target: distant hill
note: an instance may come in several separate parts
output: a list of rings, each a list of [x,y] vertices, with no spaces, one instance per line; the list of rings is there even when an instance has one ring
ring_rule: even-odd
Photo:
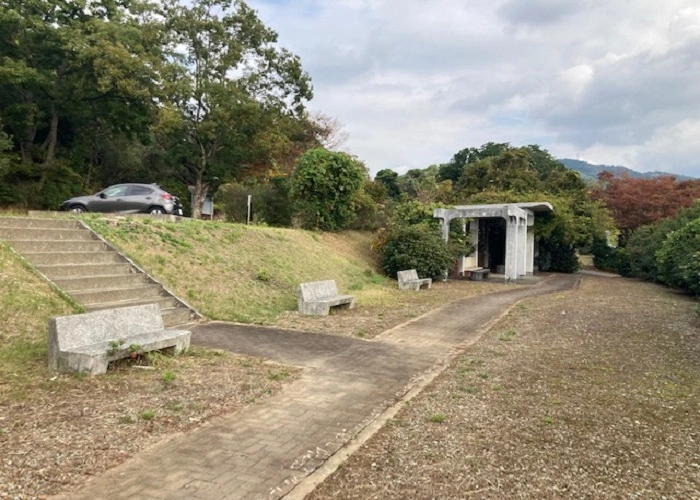
[[[576,171],[580,173],[584,180],[593,180],[597,179],[597,175],[602,171],[609,171],[618,176],[625,174],[631,177],[644,178],[652,178],[665,175],[673,175],[679,180],[690,180],[695,178],[676,174],[658,171],[650,172],[639,172],[623,166],[600,165],[596,165],[580,160],[566,158],[558,160],[568,168]]]

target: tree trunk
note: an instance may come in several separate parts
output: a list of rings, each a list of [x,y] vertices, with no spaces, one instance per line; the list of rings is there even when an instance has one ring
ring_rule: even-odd
[[[33,151],[34,141],[36,134],[36,126],[33,124],[27,126],[25,131],[24,138],[20,145],[21,158],[22,164],[31,164],[33,161]]]
[[[51,121],[49,134],[47,138],[47,144],[46,153],[44,161],[44,166],[48,166],[54,160],[58,139],[57,135],[59,120],[59,116],[57,111],[53,103],[51,107],[52,111],[52,117]]]
[[[208,192],[208,184],[202,181],[202,175],[198,175],[194,188],[194,198],[192,208],[192,212],[191,216],[195,219],[202,219],[202,208]]]

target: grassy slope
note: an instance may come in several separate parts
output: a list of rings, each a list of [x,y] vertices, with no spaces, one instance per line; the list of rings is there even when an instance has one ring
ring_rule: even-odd
[[[6,247],[0,244],[0,308],[2,312],[0,324],[0,395],[4,381],[19,377],[23,379],[40,372],[44,372],[46,368],[46,341],[49,316],[75,313],[76,308],[63,299],[40,278],[32,273],[17,256]]]
[[[377,257],[370,249],[372,236],[366,233],[348,232],[341,234],[324,234],[302,231],[190,220],[177,223],[155,222],[148,219],[106,219],[95,217],[86,220],[97,232],[133,258],[140,265],[211,319],[266,323],[271,321],[284,311],[296,309],[296,287],[299,283],[327,279],[335,279],[341,292],[364,290],[371,294],[371,289],[388,285],[388,280],[378,275]]]

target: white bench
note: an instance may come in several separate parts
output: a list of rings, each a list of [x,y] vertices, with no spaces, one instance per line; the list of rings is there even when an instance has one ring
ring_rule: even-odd
[[[102,374],[106,372],[109,362],[128,357],[137,345],[139,353],[169,348],[177,353],[189,348],[191,332],[184,330],[165,330],[158,303],[135,306],[103,310],[77,315],[54,317],[49,320],[48,351],[48,363],[51,370],[63,372],[85,372],[91,375]]]
[[[398,271],[397,274],[398,285],[400,290],[419,290],[423,287],[430,289],[432,282],[432,278],[427,278],[419,279],[416,269],[410,269],[412,270]]]
[[[490,274],[490,270],[479,267],[473,268],[465,269],[465,272],[469,272],[469,279],[473,281],[481,281],[488,278]]]
[[[348,308],[353,308],[355,303],[355,297],[350,295],[339,295],[334,279],[323,281],[303,283],[298,286],[298,309],[300,314],[309,315],[328,315],[331,307]]]

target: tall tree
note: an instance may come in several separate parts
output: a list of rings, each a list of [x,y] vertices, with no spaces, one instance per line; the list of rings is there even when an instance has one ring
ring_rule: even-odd
[[[681,209],[692,206],[695,200],[700,198],[700,180],[677,181],[674,176],[663,176],[649,179],[643,178],[633,178],[628,176],[616,177],[609,172],[600,172],[599,181],[590,194],[594,199],[602,201],[607,207],[621,232],[621,243],[625,243],[632,231],[641,226],[650,224],[662,219],[675,216]]]
[[[164,80],[168,101],[161,109],[157,131],[167,150],[178,155],[173,174],[194,187],[193,217],[201,217],[201,208],[207,192],[214,182],[232,175],[247,159],[240,145],[256,133],[257,123],[266,110],[276,110],[283,114],[301,116],[304,112],[304,102],[312,97],[310,79],[302,69],[299,58],[276,46],[277,34],[263,24],[252,9],[241,0],[197,0],[187,3],[176,0],[165,0],[163,11],[169,37],[167,48],[168,56],[174,63]]]
[[[147,30],[143,15],[151,7],[139,1],[87,0],[68,2],[60,0],[0,0],[0,99],[0,112],[17,142],[22,162],[26,164],[38,164],[47,169],[56,158],[61,137],[69,141],[82,124],[86,130],[94,128],[96,119],[112,129],[145,134],[150,124],[149,108],[158,57],[158,43],[154,43],[157,30]]]

